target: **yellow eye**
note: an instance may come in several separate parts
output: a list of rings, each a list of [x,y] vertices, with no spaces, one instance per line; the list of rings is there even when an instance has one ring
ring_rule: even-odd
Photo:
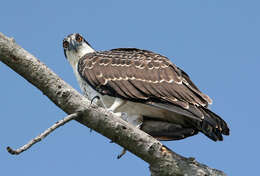
[[[69,42],[67,41],[63,41],[63,48],[68,48],[69,44]]]
[[[78,42],[82,42],[83,38],[78,34],[76,36],[76,41]]]

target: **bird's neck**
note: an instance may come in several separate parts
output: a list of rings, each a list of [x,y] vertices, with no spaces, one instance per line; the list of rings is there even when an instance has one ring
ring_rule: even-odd
[[[78,69],[78,64],[80,59],[85,55],[89,53],[95,52],[95,50],[89,46],[87,45],[80,49],[76,52],[67,52],[66,55],[69,62],[73,69],[73,71],[79,84],[82,91],[89,99],[93,98],[97,93],[91,87],[87,85],[86,81],[83,80],[79,74]]]
[[[76,74],[77,70],[78,63],[80,59],[81,58],[85,55],[89,53],[95,52],[95,50],[89,46],[87,45],[83,47],[76,52],[68,52],[67,54],[67,58],[73,69]]]
[[[80,58],[89,53],[95,52],[95,50],[93,48],[86,44],[85,44],[78,50],[77,54],[79,58]]]

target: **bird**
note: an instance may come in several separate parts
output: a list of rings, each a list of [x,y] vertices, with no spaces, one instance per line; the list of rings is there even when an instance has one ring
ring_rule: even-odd
[[[209,105],[212,104],[212,99],[208,96],[200,91],[198,87],[193,83],[188,74],[174,64],[165,56],[148,50],[133,48],[119,48],[103,51],[96,51],[80,33],[73,33],[64,38],[63,43],[64,55],[72,67],[75,75],[82,91],[87,98],[91,100],[97,96],[101,98],[103,104],[106,109],[122,116],[126,114],[127,121],[159,140],[167,141],[183,139],[197,134],[201,132],[210,139],[214,141],[223,141],[223,135],[229,135],[230,131],[226,122],[218,115],[209,109]]]

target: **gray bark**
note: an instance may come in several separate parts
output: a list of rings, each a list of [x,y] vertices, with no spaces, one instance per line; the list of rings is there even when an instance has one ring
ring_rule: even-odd
[[[88,100],[60,78],[44,64],[31,54],[16,44],[14,40],[7,37],[0,32],[0,61],[4,63],[40,90],[53,102],[67,114],[71,114],[80,111],[84,111],[83,115],[77,119],[78,122],[94,130],[110,139],[128,150],[148,163],[149,163],[152,176],[171,175],[204,175],[213,176],[217,175],[221,176],[226,174],[221,171],[210,168],[207,166],[199,163],[193,159],[180,156],[161,144],[160,142],[144,132],[130,125],[126,122],[100,107],[91,104]]]

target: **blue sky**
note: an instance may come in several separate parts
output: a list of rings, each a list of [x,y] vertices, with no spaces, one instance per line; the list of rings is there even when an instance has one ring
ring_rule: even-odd
[[[201,134],[181,141],[164,142],[164,144],[176,152],[187,157],[194,157],[200,162],[224,171],[229,175],[257,175],[259,164],[259,112],[260,84],[258,80],[260,61],[259,43],[260,39],[260,22],[259,1],[225,0],[190,0],[140,1],[136,0],[126,1],[114,0],[110,1],[100,0],[92,1],[9,1],[1,2],[0,21],[0,31],[7,35],[15,38],[16,42],[33,54],[53,70],[66,81],[78,90],[79,88],[70,66],[64,56],[61,43],[64,37],[70,33],[79,32],[89,41],[96,50],[104,50],[120,47],[136,47],[150,50],[163,54],[188,73],[201,90],[215,100],[210,109],[219,114],[230,125],[231,135],[224,138],[223,142],[213,142]],[[129,152],[120,160],[116,159],[117,154],[121,152],[121,147],[116,144],[111,144],[108,139],[94,132],[90,133],[88,128],[76,122],[71,122],[56,131],[40,143],[18,156],[12,156],[6,152],[5,147],[9,145],[14,148],[19,147],[66,115],[38,90],[6,66],[0,62],[1,83],[0,100],[1,117],[0,130],[0,175],[80,175],[149,175],[148,165]]]

